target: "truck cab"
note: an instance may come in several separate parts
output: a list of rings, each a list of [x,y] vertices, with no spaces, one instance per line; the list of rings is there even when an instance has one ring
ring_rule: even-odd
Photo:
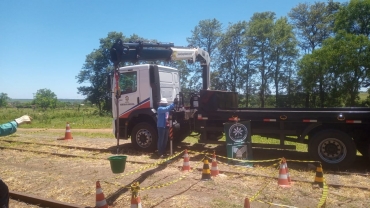
[[[116,119],[117,115],[119,115],[120,128],[120,139],[127,139],[130,135],[134,145],[144,149],[148,148],[152,149],[155,148],[157,135],[156,124],[156,110],[158,107],[158,103],[161,98],[166,98],[170,104],[176,97],[180,93],[179,74],[178,70],[174,68],[159,65],[149,64],[143,64],[141,65],[137,65],[122,67],[118,69],[119,76],[118,81],[121,95],[118,101],[118,108],[113,108],[113,123]],[[116,86],[116,79],[113,79],[112,86]],[[112,106],[116,106],[114,98],[112,101]],[[146,127],[144,128],[134,129],[138,126]],[[112,126],[116,127],[115,122]],[[113,91],[113,97],[116,92]],[[114,127],[114,133],[116,130]],[[148,126],[150,126],[148,131]]]

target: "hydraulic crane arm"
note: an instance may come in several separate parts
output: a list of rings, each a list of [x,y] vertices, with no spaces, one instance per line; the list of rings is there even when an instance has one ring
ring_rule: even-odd
[[[130,62],[135,63],[141,60],[146,61],[153,61],[162,60],[166,61],[177,60],[188,60],[192,62],[200,61],[202,68],[203,89],[208,89],[210,81],[209,70],[210,60],[209,53],[200,48],[175,47],[173,43],[146,43],[142,42],[128,43],[123,43],[121,39],[117,39],[115,43],[112,47],[110,51],[111,56],[111,60],[114,64],[116,68],[120,62]]]

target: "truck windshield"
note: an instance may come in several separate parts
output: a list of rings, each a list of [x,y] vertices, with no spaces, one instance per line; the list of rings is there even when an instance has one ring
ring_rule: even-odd
[[[130,72],[122,73],[120,75],[119,85],[121,90],[121,93],[124,94],[132,93],[137,91],[137,73],[135,70],[134,72]]]

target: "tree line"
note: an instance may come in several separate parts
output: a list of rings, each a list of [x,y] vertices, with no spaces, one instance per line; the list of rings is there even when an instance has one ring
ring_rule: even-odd
[[[202,48],[210,54],[211,60],[211,89],[239,92],[239,106],[248,107],[307,107],[314,108],[319,107],[370,106],[370,98],[360,101],[359,96],[360,90],[370,87],[370,0],[352,0],[343,4],[330,0],[326,2],[300,3],[291,9],[287,16],[277,18],[275,13],[270,11],[254,13],[250,19],[224,25],[216,19],[201,20],[194,28],[187,39],[189,46]],[[156,40],[147,39],[134,34],[128,37],[124,36],[121,32],[110,32],[106,38],[101,38],[99,47],[87,55],[82,69],[76,77],[78,83],[88,83],[92,85],[78,87],[78,92],[86,97],[88,101],[97,105],[100,111],[111,110],[110,90],[106,90],[107,80],[107,75],[113,71],[109,50],[116,39],[121,38],[124,42],[137,41],[156,42]],[[201,70],[199,66],[182,61],[174,62],[154,62],[178,68],[180,72],[181,91],[185,93],[198,92],[201,87]],[[122,63],[126,65],[131,63]]]
[[[34,92],[34,96],[32,100],[28,102],[22,102],[18,100],[12,101],[11,100],[7,93],[1,92],[0,95],[0,107],[6,108],[10,107],[19,109],[20,108],[28,108],[44,110],[51,109],[68,109],[73,108],[71,109],[77,108],[78,112],[81,108],[91,107],[94,105],[87,101],[81,102],[76,102],[64,101],[58,100],[58,99],[55,93],[50,90],[50,89],[45,88],[43,89],[39,89],[35,94]]]
[[[37,90],[37,91],[34,95],[32,102],[22,104],[19,102],[11,103],[9,102],[10,98],[7,93],[2,92],[1,94],[0,92],[0,107],[5,107],[12,106],[13,108],[13,105],[18,108],[25,108],[23,107],[30,108],[35,108],[36,106],[41,108],[42,109],[46,110],[48,108],[56,108],[57,104],[57,98],[56,94],[49,89],[43,89]]]

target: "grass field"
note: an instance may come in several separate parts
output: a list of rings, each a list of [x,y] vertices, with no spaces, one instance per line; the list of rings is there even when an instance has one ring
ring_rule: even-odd
[[[361,101],[362,101],[366,100],[369,95],[367,92],[360,92],[359,95]]]
[[[68,109],[47,110],[43,111],[24,108],[25,109],[7,108],[0,108],[0,123],[3,123],[11,121],[23,115],[27,114],[33,118],[32,125],[22,125],[22,128],[60,128],[62,129],[66,127],[66,123],[69,122],[73,128],[84,128],[88,129],[93,128],[112,128],[112,118],[108,116],[99,116],[94,108]]]
[[[263,163],[263,158],[278,158],[276,154],[269,150],[254,149],[254,159],[260,161],[252,167],[243,167],[230,164],[220,156],[225,156],[225,151],[219,151],[222,147],[218,148],[216,152],[220,175],[207,181],[200,180],[203,175],[204,166],[201,151],[211,153],[215,148],[184,144],[181,148],[175,147],[175,153],[180,153],[179,158],[159,160],[150,153],[138,152],[133,150],[129,141],[121,141],[120,146],[123,154],[128,156],[125,172],[121,174],[113,174],[110,170],[110,165],[107,158],[111,156],[111,152],[94,152],[77,149],[83,147],[115,150],[115,141],[112,134],[107,133],[106,129],[82,129],[73,131],[74,140],[68,141],[63,141],[55,139],[63,134],[63,129],[48,129],[44,131],[35,131],[22,128],[15,134],[3,140],[14,140],[14,142],[8,142],[0,140],[0,146],[4,148],[0,152],[0,174],[11,190],[26,193],[63,202],[76,204],[91,207],[95,207],[95,182],[99,180],[110,207],[126,207],[130,206],[131,192],[126,188],[134,181],[140,181],[140,196],[144,207],[160,208],[175,207],[188,208],[192,207],[207,208],[231,208],[242,207],[246,196],[250,198],[252,207],[274,207],[271,203],[284,207],[318,207],[322,198],[326,197],[326,207],[369,207],[370,202],[368,185],[370,179],[367,174],[360,175],[355,172],[338,173],[324,169],[325,175],[325,181],[329,184],[325,196],[323,190],[313,183],[315,176],[315,171],[306,164],[289,161],[299,159],[300,154],[296,152],[287,157],[289,164],[289,174],[292,180],[292,186],[288,188],[279,187],[277,178],[281,171],[271,163]],[[180,170],[183,165],[182,148],[187,148],[189,152],[192,171],[186,172]],[[39,206],[30,206],[14,200],[10,202],[10,207],[27,208],[39,208]],[[55,154],[72,155],[77,157],[62,157]],[[266,139],[268,143],[275,140]],[[191,141],[189,136],[186,141]]]

